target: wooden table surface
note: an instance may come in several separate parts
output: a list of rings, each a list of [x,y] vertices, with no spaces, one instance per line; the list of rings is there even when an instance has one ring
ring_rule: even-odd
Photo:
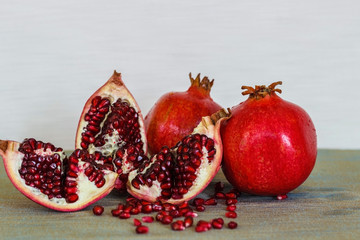
[[[125,196],[113,193],[98,202],[105,207],[104,215],[97,217],[92,214],[91,206],[79,212],[71,213],[63,213],[52,211],[34,203],[25,197],[14,188],[7,177],[2,163],[0,169],[0,239],[136,239],[220,239],[360,239],[360,151],[322,150],[318,152],[317,163],[309,179],[301,186],[288,195],[288,199],[279,201],[269,197],[263,197],[244,195],[240,196],[237,210],[238,216],[238,228],[234,230],[225,229],[219,230],[212,230],[202,233],[196,233],[193,227],[181,232],[173,232],[168,225],[163,225],[156,222],[147,224],[151,228],[148,235],[137,235],[131,219],[121,220],[111,216],[110,211],[119,203],[125,201]],[[208,207],[206,212],[200,213],[198,219],[208,220],[220,215],[226,222],[230,221],[224,217],[225,211],[225,204],[221,202],[216,206]],[[226,181],[221,171],[206,190],[199,196],[207,199],[213,192],[213,183],[217,181]],[[230,185],[226,182],[226,187],[230,190]]]

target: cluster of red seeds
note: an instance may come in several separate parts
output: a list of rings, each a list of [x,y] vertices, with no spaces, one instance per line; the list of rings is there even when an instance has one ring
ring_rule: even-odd
[[[131,182],[134,188],[140,189],[140,185],[146,185],[150,188],[156,179],[160,184],[161,190],[161,199],[181,199],[185,193],[186,194],[196,178],[196,171],[201,164],[201,158],[204,154],[202,150],[206,149],[208,162],[211,162],[214,158],[216,151],[214,147],[214,141],[205,135],[195,134],[183,138],[172,150],[164,146],[152,161],[156,161],[143,174],[141,173],[150,163],[149,161],[145,161],[138,169],[138,174]]]
[[[204,211],[206,207],[205,206],[217,205],[217,201],[220,199],[224,199],[227,206],[226,209],[225,217],[230,218],[236,218],[236,208],[237,198],[240,194],[237,190],[232,190],[227,193],[223,193],[224,186],[222,182],[215,183],[215,196],[208,199],[195,198],[192,202],[192,206],[187,201],[179,205],[169,204],[171,203],[162,203],[159,201],[152,203],[143,200],[139,200],[133,197],[128,197],[125,204],[119,204],[116,209],[111,210],[112,215],[121,219],[128,219],[133,215],[137,215],[141,213],[146,214],[157,212],[155,218],[152,216],[144,216],[140,219],[136,218],[133,219],[134,226],[136,227],[136,233],[142,234],[150,232],[148,226],[143,225],[143,223],[151,223],[155,220],[165,225],[170,225],[172,230],[177,231],[181,231],[194,225],[194,218],[199,217],[192,207],[194,205],[196,211]],[[201,220],[198,221],[195,227],[195,232],[203,232],[212,229],[222,229],[224,225],[224,220],[221,218],[216,218],[209,221]],[[227,225],[229,229],[233,229],[237,227],[237,223],[231,220]],[[100,207],[95,205],[93,211],[96,216],[95,207],[98,209]],[[175,220],[176,218],[180,218],[183,217],[183,220]]]

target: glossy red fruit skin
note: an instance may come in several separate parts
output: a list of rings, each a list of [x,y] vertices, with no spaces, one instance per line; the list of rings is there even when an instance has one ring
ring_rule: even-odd
[[[303,183],[309,176],[315,164],[317,153],[317,138],[314,125],[309,115],[300,107],[292,103],[282,99],[273,91],[263,97],[249,97],[249,99],[232,108],[233,117],[223,124],[221,131],[224,148],[223,157],[223,171],[228,181],[239,190],[250,194],[272,196],[283,195],[293,190]]]
[[[144,121],[148,143],[149,152],[154,153],[158,153],[163,146],[173,146],[184,137],[190,134],[204,116],[208,116],[223,108],[210,97],[211,86],[213,85],[213,80],[210,82],[206,76],[200,81],[200,74],[194,79],[189,75],[192,83],[188,90],[184,92],[170,92],[163,95],[154,105],[146,116]]]

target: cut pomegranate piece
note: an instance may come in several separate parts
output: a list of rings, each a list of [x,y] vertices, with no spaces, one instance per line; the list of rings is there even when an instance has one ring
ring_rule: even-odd
[[[96,165],[92,163],[95,156],[90,154],[83,150],[75,150],[68,159],[61,148],[56,148],[53,144],[40,142],[32,138],[25,140],[21,143],[13,141],[4,141],[0,140],[0,153],[4,162],[6,172],[11,181],[18,190],[30,199],[39,204],[52,209],[60,211],[76,211],[82,209],[105,196],[112,190],[118,174],[108,170],[102,165]]]
[[[118,173],[119,177],[116,183],[115,188],[122,190],[126,189],[127,176],[130,171],[139,167],[142,162],[147,159],[147,144],[143,119],[140,109],[134,98],[124,84],[121,78],[121,74],[115,71],[111,78],[89,98],[85,105],[79,121],[76,137],[76,148],[85,149],[99,157],[96,162],[102,164],[107,164],[109,168]]]
[[[222,145],[219,130],[222,121],[229,118],[231,114],[223,109],[212,115],[202,118],[202,120],[192,133],[184,138],[179,142],[173,148],[163,147],[159,153],[155,155],[149,160],[145,161],[137,170],[130,172],[129,179],[127,184],[129,193],[138,198],[153,202],[158,200],[175,204],[179,204],[183,202],[191,199],[197,195],[209,184],[220,168],[222,153]]]

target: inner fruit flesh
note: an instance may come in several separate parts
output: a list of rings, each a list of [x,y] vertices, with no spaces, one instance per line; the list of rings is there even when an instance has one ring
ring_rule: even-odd
[[[189,189],[193,186],[194,182],[197,178],[197,172],[202,162],[203,156],[209,164],[214,158],[216,151],[214,147],[214,141],[203,134],[194,134],[184,138],[173,148],[163,147],[159,153],[152,159],[143,163],[138,170],[138,174],[131,182],[132,186],[139,190],[141,185],[146,185],[151,188],[154,183],[160,185],[161,193],[160,199],[181,199],[184,194],[188,193]],[[150,161],[153,162],[149,168]]]
[[[120,181],[122,177],[126,181],[128,172],[139,167],[143,160],[148,159],[144,151],[144,144],[142,139],[139,115],[135,109],[126,99],[119,98],[112,104],[111,99],[106,97],[97,96],[92,99],[89,111],[85,114],[84,119],[87,123],[81,134],[81,141],[80,145],[82,149],[86,149],[90,152],[101,157],[101,161],[96,158],[96,162],[109,165],[109,169],[121,174]]]
[[[89,154],[87,151],[77,149],[73,152],[69,158],[67,158],[62,149],[56,148],[53,144],[41,142],[31,138],[29,139],[25,139],[20,145],[18,151],[23,154],[22,161],[19,161],[20,166],[18,171],[20,176],[24,181],[26,185],[33,188],[46,195],[49,200],[56,198],[59,199],[65,199],[67,203],[73,203],[78,200],[80,194],[87,194],[83,191],[85,187],[81,180],[82,177],[86,177],[87,179],[94,188],[101,188],[106,184],[105,174],[106,166],[96,164],[92,164],[97,156]]]

